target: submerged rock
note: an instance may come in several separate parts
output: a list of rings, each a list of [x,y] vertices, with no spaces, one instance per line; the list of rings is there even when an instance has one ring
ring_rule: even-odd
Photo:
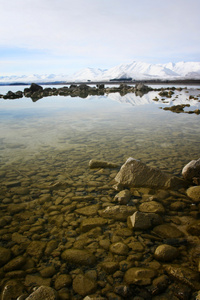
[[[143,285],[150,285],[152,281],[152,279],[156,276],[156,272],[154,269],[138,267],[133,267],[135,268],[130,268],[125,274],[124,279],[128,284]]]
[[[121,204],[126,205],[129,201],[131,197],[131,193],[130,191],[126,189],[127,190],[120,191],[116,196],[115,194],[114,200],[118,201],[120,205]]]
[[[63,260],[64,260],[70,263],[80,265],[93,265],[96,261],[96,259],[94,255],[86,250],[72,249],[68,249],[64,251],[61,256]]]
[[[187,165],[186,164],[182,170],[182,174],[184,178],[185,179],[189,181],[193,181],[194,178],[200,178],[200,157],[198,160],[194,160],[190,161]]]
[[[26,298],[26,300],[36,300],[40,299],[45,300],[54,300],[58,299],[57,297],[57,293],[53,288],[46,286],[40,286],[40,287]]]
[[[91,161],[90,159],[89,165],[90,169],[97,168],[115,168],[119,167],[119,165],[115,163],[105,161],[101,161],[93,159]]]
[[[119,205],[115,206],[108,206],[105,210],[99,211],[100,216],[104,217],[102,218],[107,218],[116,220],[120,221],[124,221],[126,220],[128,216],[132,215],[136,210],[136,208],[131,206],[122,205]]]
[[[158,215],[154,213],[145,213],[136,211],[132,216],[128,217],[128,221],[127,219],[128,225],[129,227],[134,229],[135,230],[145,230],[162,223],[162,218]]]
[[[154,255],[157,260],[167,262],[171,261],[176,258],[179,254],[179,251],[174,247],[170,245],[165,244],[161,244],[163,245],[158,246],[155,251]]]
[[[82,296],[87,296],[85,295],[91,294],[95,292],[97,288],[97,286],[96,282],[84,275],[80,274],[76,276],[73,281],[73,290],[77,293]]]
[[[188,190],[187,188],[187,193],[186,191],[188,197],[190,198],[195,202],[200,202],[200,186],[193,186],[194,187],[190,187]]]
[[[115,180],[120,184],[125,187],[144,187],[159,188],[166,187],[168,182],[171,178],[172,177],[167,174],[166,174],[158,169],[149,167],[145,164],[141,162],[140,161],[130,157],[121,168],[117,175],[116,174]]]

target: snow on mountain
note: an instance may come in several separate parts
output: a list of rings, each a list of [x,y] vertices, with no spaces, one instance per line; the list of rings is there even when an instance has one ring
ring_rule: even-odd
[[[160,80],[181,79],[200,79],[200,62],[184,62],[161,64],[150,64],[145,62],[141,62],[133,61],[132,63],[126,64],[122,64],[106,70],[104,70],[97,68],[86,68],[81,70],[70,76],[64,75],[63,74],[59,75],[52,74],[44,75],[37,75],[37,74],[26,76],[27,75],[15,76],[0,76],[0,83],[22,82],[26,83],[37,82],[35,83],[62,81],[66,82],[73,81],[77,82],[84,81],[108,81],[112,79],[126,79],[131,78],[137,80],[160,79]]]

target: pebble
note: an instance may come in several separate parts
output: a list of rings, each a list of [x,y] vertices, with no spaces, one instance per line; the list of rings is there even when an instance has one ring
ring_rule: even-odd
[[[58,299],[56,291],[50,287],[46,286],[41,286],[28,296],[25,300],[40,300],[38,299],[45,300],[56,300]]]
[[[174,260],[179,254],[179,251],[174,247],[170,245],[164,244],[162,244],[157,247],[154,253],[154,257],[158,260],[160,261],[167,262]]]

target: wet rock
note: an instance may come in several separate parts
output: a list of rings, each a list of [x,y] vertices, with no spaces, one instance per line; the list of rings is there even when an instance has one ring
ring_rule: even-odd
[[[164,266],[165,271],[169,274],[168,275],[184,284],[185,284],[191,287],[196,290],[198,290],[200,289],[200,285],[199,281],[200,277],[199,273],[189,268],[184,267],[177,265],[168,265]]]
[[[194,236],[199,236],[200,234],[200,220],[193,222],[192,224],[188,225],[186,229],[188,233]]]
[[[54,266],[52,265],[53,266],[48,266],[41,270],[40,271],[41,276],[44,278],[49,278],[53,276],[56,272],[56,270]]]
[[[184,236],[183,232],[182,232],[177,228],[174,226],[167,224],[162,224],[160,225],[159,225],[155,227],[154,226],[153,232],[154,232],[158,235],[163,238],[178,238]]]
[[[120,191],[116,196],[115,194],[114,201],[115,199],[118,203],[119,201],[119,204],[125,205],[128,204],[129,201],[131,197],[131,193],[130,191],[126,189],[127,190],[124,190]]]
[[[179,251],[174,247],[170,245],[165,244],[161,244],[163,245],[158,246],[155,251],[154,254],[155,258],[160,261],[168,262],[173,260],[179,255]]]
[[[128,217],[127,221],[128,225],[129,228],[133,228],[135,230],[145,230],[162,223],[162,219],[159,215],[152,213],[145,213],[136,211],[132,216]]]
[[[101,227],[107,224],[107,220],[104,219],[99,217],[95,217],[97,218],[89,218],[85,219],[81,222],[81,226],[80,227],[82,232],[86,232],[96,227]]]
[[[118,164],[110,162],[105,161],[101,161],[93,159],[91,161],[90,159],[89,165],[90,169],[99,168],[118,168],[119,166]]]
[[[101,217],[106,218],[112,219],[120,221],[124,221],[126,220],[128,216],[132,215],[136,210],[136,208],[131,206],[122,205],[119,205],[115,206],[109,206],[104,210],[98,212]]]
[[[195,202],[200,202],[200,186],[195,186],[188,188],[186,192],[188,197],[190,198]]]
[[[4,265],[10,260],[11,254],[11,250],[3,247],[0,247],[0,267]]]
[[[170,281],[169,282],[169,277],[166,275],[162,275],[154,279],[152,283],[152,287],[150,289],[152,294],[155,295],[159,294],[166,290],[168,286]]]
[[[21,181],[15,180],[11,181],[7,181],[3,182],[4,185],[9,188],[12,187],[16,187],[21,185]]]
[[[129,247],[123,243],[122,242],[118,242],[116,243],[115,243],[110,246],[110,250],[113,254],[122,255],[127,255],[129,251]]]
[[[28,195],[29,193],[29,188],[25,187],[13,187],[12,189],[11,187],[11,192],[15,193],[13,194],[22,195]]]
[[[46,286],[50,286],[51,284],[51,279],[49,278],[42,278],[41,276],[35,275],[27,275],[25,278],[25,285],[26,287],[43,286],[43,285]]]
[[[101,265],[102,268],[104,268],[102,269],[106,271],[106,273],[111,274],[112,274],[118,270],[119,268],[119,264],[116,262],[103,262]]]
[[[5,268],[3,268],[5,272],[7,272],[15,270],[19,270],[26,262],[26,261],[25,257],[21,256],[17,256],[19,257],[16,257],[8,262],[4,267]]]
[[[61,256],[63,260],[64,260],[70,263],[80,265],[90,265],[88,266],[95,264],[96,260],[95,256],[86,250],[72,249],[68,249],[64,251]]]
[[[8,206],[8,210],[10,213],[11,214],[15,214],[20,212],[26,209],[26,204],[24,203],[20,203],[18,204],[11,204]]]
[[[33,258],[38,260],[39,259],[41,258],[44,252],[46,246],[46,242],[42,241],[32,241],[27,248],[27,254],[28,254],[33,257]]]
[[[91,205],[81,208],[75,210],[75,212],[81,215],[90,216],[95,216],[97,213],[100,207],[101,206],[97,204],[95,205]]]
[[[26,298],[26,300],[40,300],[38,299],[47,300],[58,300],[56,291],[52,288],[47,286],[40,286],[40,287]]]
[[[193,160],[188,163],[182,170],[182,175],[184,178],[185,179],[189,181],[193,181],[193,177],[200,178],[200,158],[197,160]]]
[[[54,250],[56,249],[58,245],[58,241],[56,240],[52,240],[48,242],[44,253],[46,254],[44,255],[50,255],[53,251]]]
[[[11,300],[15,299],[22,294],[23,294],[24,287],[20,281],[12,279],[7,282],[3,288],[1,296],[1,300]]]
[[[76,276],[73,281],[73,290],[77,293],[82,296],[85,296],[93,293],[97,290],[97,286],[96,282],[92,280],[88,277],[84,275],[80,274]]]
[[[154,201],[150,201],[142,203],[139,207],[139,211],[149,213],[164,214],[165,210],[165,209],[161,203]]]
[[[71,276],[67,274],[62,274],[58,276],[55,281],[54,285],[56,290],[59,290],[65,287],[67,287],[71,285],[72,281]]]
[[[130,268],[130,269],[126,271],[124,278],[125,282],[129,284],[142,285],[150,285],[152,281],[152,279],[156,276],[157,272],[153,269],[147,268],[137,267],[133,267],[135,268]]]
[[[149,167],[140,161],[130,157],[121,168],[115,178],[115,181],[125,187],[145,187],[158,188],[165,187],[167,183],[170,179],[171,177],[158,169]]]

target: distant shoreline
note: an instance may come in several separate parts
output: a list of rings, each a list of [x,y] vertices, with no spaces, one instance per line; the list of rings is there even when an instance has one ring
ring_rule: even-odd
[[[178,80],[161,80],[153,79],[151,80],[121,80],[101,81],[89,81],[91,80],[85,81],[65,81],[45,82],[37,82],[37,84],[42,85],[62,85],[81,84],[85,84],[90,85],[97,84],[114,85],[123,83],[124,84],[130,85],[134,85],[138,83],[157,85],[169,85],[173,84],[178,85],[176,84],[187,85],[200,85],[200,79],[196,79]],[[20,85],[31,85],[32,82],[26,83],[28,82],[13,82],[11,83],[0,83],[0,86],[11,86]]]

